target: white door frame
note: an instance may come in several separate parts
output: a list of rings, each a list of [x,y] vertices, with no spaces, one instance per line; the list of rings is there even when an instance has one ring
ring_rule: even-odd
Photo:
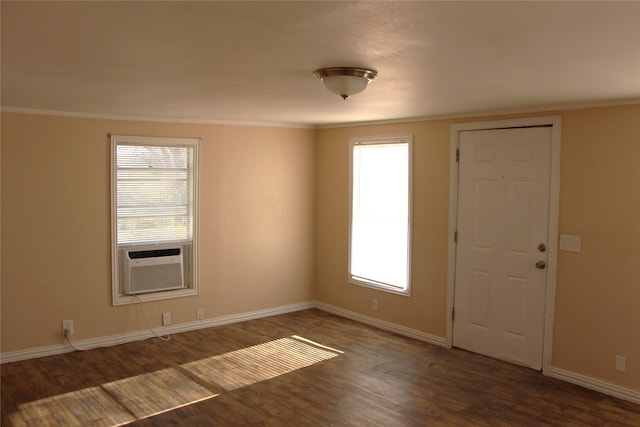
[[[552,347],[556,278],[559,197],[560,161],[560,130],[561,120],[560,116],[546,116],[542,117],[523,118],[453,124],[450,131],[449,218],[447,293],[446,338],[446,346],[451,349],[453,341],[453,324],[452,315],[454,302],[456,263],[456,244],[454,237],[457,226],[458,214],[459,163],[457,161],[457,151],[459,147],[459,137],[461,131],[497,129],[537,126],[552,126],[549,215],[548,267],[547,269],[543,348],[542,361],[542,374],[549,375]]]

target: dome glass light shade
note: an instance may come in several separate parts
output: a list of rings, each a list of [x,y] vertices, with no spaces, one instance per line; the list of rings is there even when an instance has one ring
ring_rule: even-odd
[[[362,92],[367,86],[370,81],[377,76],[377,71],[360,68],[344,67],[335,67],[315,70],[314,75],[322,80],[326,88],[333,93],[338,95],[345,99],[350,96]]]

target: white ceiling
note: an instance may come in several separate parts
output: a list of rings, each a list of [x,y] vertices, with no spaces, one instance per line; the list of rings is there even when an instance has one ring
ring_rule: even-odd
[[[591,103],[640,102],[640,2],[378,2],[267,2],[19,2],[1,1],[2,34],[2,106],[5,111],[42,110],[88,115],[192,121],[267,123],[306,126],[533,109]],[[371,67],[380,73],[364,92],[345,101],[327,91],[312,74],[317,67],[346,66]]]

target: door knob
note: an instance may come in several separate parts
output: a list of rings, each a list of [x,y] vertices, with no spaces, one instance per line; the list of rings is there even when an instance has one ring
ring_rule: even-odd
[[[540,269],[544,269],[546,267],[546,263],[544,261],[540,260],[535,264],[536,268]]]

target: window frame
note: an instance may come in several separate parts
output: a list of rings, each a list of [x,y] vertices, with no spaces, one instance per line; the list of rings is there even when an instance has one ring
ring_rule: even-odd
[[[348,283],[354,285],[361,286],[405,296],[411,296],[412,223],[413,177],[413,134],[401,134],[397,135],[366,137],[349,137],[349,214],[348,255]],[[358,145],[383,145],[386,144],[407,144],[408,155],[407,184],[407,246],[406,287],[404,288],[373,280],[368,280],[359,276],[354,276],[351,270],[352,266],[353,234],[353,221],[354,213],[353,209],[354,187],[354,147]]]
[[[182,138],[160,137],[116,135],[110,135],[110,178],[111,190],[110,194],[111,214],[111,256],[112,278],[112,301],[114,306],[136,303],[140,300],[145,301],[152,301],[199,295],[198,252],[199,170],[199,156],[200,139],[194,138]],[[161,147],[187,147],[193,150],[193,160],[192,217],[192,236],[190,243],[182,241],[181,245],[191,245],[191,253],[189,258],[192,277],[191,286],[181,289],[160,291],[130,295],[124,294],[121,290],[123,285],[120,283],[121,271],[119,251],[127,248],[136,247],[144,248],[149,247],[149,243],[129,244],[118,245],[117,188],[117,145],[143,145]]]

